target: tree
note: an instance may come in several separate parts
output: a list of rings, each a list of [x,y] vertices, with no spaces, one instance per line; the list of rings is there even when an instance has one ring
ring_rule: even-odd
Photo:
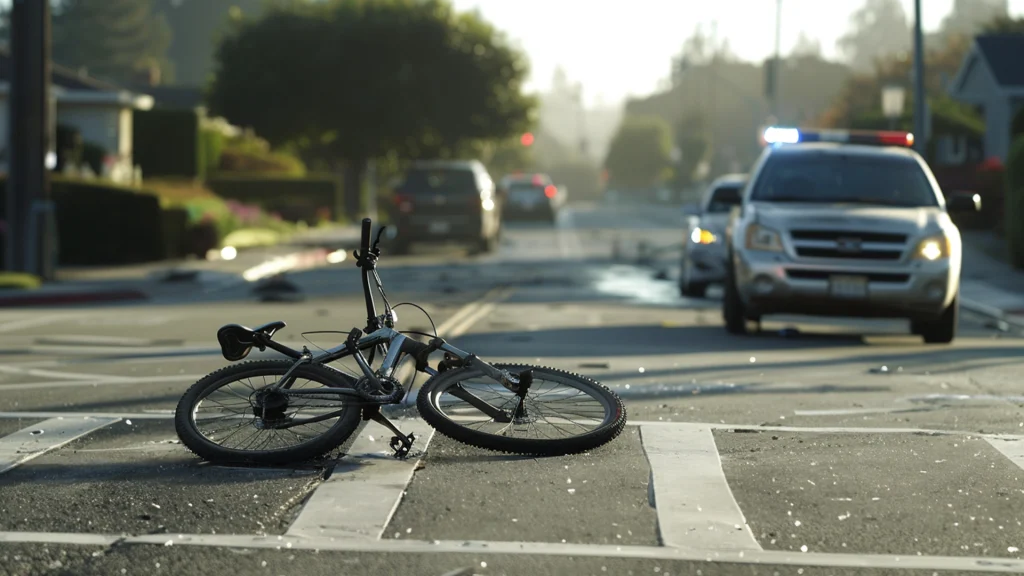
[[[173,37],[168,52],[168,57],[174,63],[175,83],[197,86],[208,83],[212,71],[217,38],[226,28],[230,18],[241,15],[257,16],[263,12],[264,0],[154,0],[154,12],[164,18],[172,31]]]
[[[613,139],[604,164],[609,173],[609,178],[615,185],[629,189],[641,189],[658,185],[669,175],[672,162],[672,146],[671,131],[668,123],[658,117],[627,117]]]
[[[1009,14],[1008,0],[954,0],[953,7],[950,13],[942,20],[937,40],[943,43],[949,36],[960,35],[973,36],[982,30],[985,25],[997,19],[1007,18]]]
[[[692,185],[696,169],[706,160],[711,148],[711,141],[704,117],[698,113],[690,112],[674,125],[674,137],[675,145],[679,152],[679,158],[675,165],[674,176],[674,185],[679,192]]]
[[[838,40],[837,46],[854,69],[863,72],[870,71],[877,60],[894,54],[906,54],[911,48],[911,30],[907,17],[900,0],[866,0],[864,6],[851,15],[849,32]]]
[[[130,83],[136,80],[142,72],[154,69],[158,70],[162,78],[171,78],[173,71],[166,57],[172,34],[165,21],[153,13],[150,0],[63,0],[56,4],[52,17],[52,56],[54,61],[67,67],[87,69],[90,75],[118,82]]]
[[[792,52],[792,56],[798,58],[806,58],[808,57],[821,59],[823,54],[820,40],[810,38],[802,31],[798,37]]]
[[[1024,17],[1021,18],[999,17],[989,23],[983,27],[983,33],[992,34],[1024,34]]]
[[[307,159],[323,162],[345,173],[346,191],[359,190],[366,164],[370,159],[396,155],[403,158],[452,157],[481,141],[518,136],[530,126],[535,102],[521,93],[528,66],[524,58],[489,24],[473,13],[457,13],[444,0],[337,0],[329,3],[287,2],[272,6],[261,18],[236,20],[217,50],[215,78],[208,94],[211,111],[239,125],[250,126],[276,145],[294,144]],[[348,214],[358,213],[359,195],[346,193]]]
[[[683,76],[688,68],[707,65],[713,61],[736,61],[735,55],[730,51],[728,39],[720,39],[713,35],[705,34],[703,26],[698,24],[689,38],[685,40],[680,53],[672,59],[671,69],[669,78],[671,86],[677,86],[682,83]]]

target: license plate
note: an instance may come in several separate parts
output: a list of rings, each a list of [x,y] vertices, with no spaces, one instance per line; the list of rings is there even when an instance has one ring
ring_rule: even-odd
[[[430,233],[437,234],[443,234],[449,232],[451,227],[449,222],[445,221],[432,221],[429,225],[428,229]]]
[[[867,278],[862,276],[832,276],[830,279],[830,291],[832,296],[841,298],[862,299],[867,297],[868,291],[868,285]]]

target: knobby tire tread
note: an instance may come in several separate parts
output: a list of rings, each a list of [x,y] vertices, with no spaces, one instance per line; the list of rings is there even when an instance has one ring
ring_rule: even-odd
[[[174,420],[176,432],[183,445],[196,456],[213,463],[279,465],[314,460],[329,453],[355,432],[361,421],[361,411],[357,405],[348,405],[338,421],[324,433],[292,448],[269,451],[241,451],[222,447],[205,438],[193,424],[191,414],[201,393],[219,383],[225,385],[242,379],[244,374],[255,371],[278,370],[278,376],[282,376],[293,365],[293,361],[283,360],[254,360],[230,365],[212,372],[195,383],[183,394],[176,408]],[[328,367],[309,364],[296,369],[293,375],[322,384],[330,383],[340,386],[352,386],[347,375]],[[234,380],[226,381],[235,374]]]
[[[417,399],[417,408],[422,418],[437,431],[451,439],[467,445],[502,453],[539,456],[554,456],[575,454],[591,450],[613,441],[624,429],[627,419],[626,409],[619,397],[606,386],[586,376],[551,367],[513,364],[494,364],[498,368],[516,372],[527,368],[554,373],[571,378],[594,388],[597,393],[605,395],[618,410],[618,415],[613,421],[583,435],[560,440],[543,440],[510,438],[477,432],[452,421],[434,407],[433,392],[440,385],[457,376],[458,372],[469,374],[480,372],[471,368],[452,369],[453,376],[444,375],[420,389]]]

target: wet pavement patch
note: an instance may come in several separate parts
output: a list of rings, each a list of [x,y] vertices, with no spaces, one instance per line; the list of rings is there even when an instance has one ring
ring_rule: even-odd
[[[229,468],[205,465],[178,443],[171,421],[120,421],[31,461],[0,477],[0,530],[146,534],[151,533],[283,533],[302,498],[321,481],[321,470]]]
[[[656,513],[648,502],[649,468],[645,459],[636,427],[628,427],[618,439],[589,453],[565,457],[531,458],[500,454],[465,446],[437,434],[431,442],[424,467],[417,472],[385,534],[385,538],[500,540],[628,545],[658,545]]]
[[[757,539],[766,550],[879,554],[1017,557],[1024,516],[1024,472],[981,438],[908,434],[867,435],[766,432],[745,435],[724,431],[714,434],[728,482]]]

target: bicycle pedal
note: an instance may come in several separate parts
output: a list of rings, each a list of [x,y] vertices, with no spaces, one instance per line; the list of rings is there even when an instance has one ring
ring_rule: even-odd
[[[399,436],[393,436],[390,441],[389,445],[394,452],[394,457],[401,459],[407,457],[411,449],[416,438],[414,434],[411,433],[407,436],[408,442],[403,441],[403,438]]]

